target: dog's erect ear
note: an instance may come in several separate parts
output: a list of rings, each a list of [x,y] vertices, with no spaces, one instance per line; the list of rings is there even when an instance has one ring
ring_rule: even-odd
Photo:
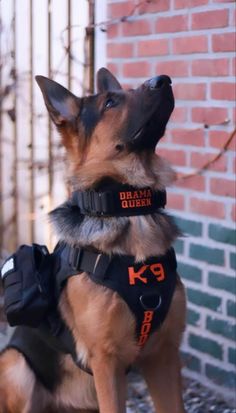
[[[114,91],[122,89],[121,85],[120,84],[110,71],[105,68],[102,68],[98,70],[97,75],[97,91],[101,93],[109,91]]]
[[[73,121],[79,113],[80,99],[74,95],[69,91],[65,88],[56,82],[43,76],[36,76],[35,78],[42,92],[46,106],[48,110],[50,116],[54,123],[59,127],[63,125],[64,123]]]

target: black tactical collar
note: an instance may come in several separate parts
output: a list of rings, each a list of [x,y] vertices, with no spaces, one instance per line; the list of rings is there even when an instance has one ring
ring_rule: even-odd
[[[114,216],[124,216],[145,215],[155,213],[158,209],[166,207],[166,191],[154,191],[148,187],[140,188],[134,187],[126,184],[122,184],[111,180],[101,182],[94,190],[78,191],[73,192],[71,200],[73,205],[79,207],[81,213],[86,215],[107,217]]]

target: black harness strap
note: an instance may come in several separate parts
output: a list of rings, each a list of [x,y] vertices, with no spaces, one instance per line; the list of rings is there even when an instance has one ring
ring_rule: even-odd
[[[53,391],[55,387],[59,384],[60,378],[60,362],[59,364],[60,351],[56,348],[49,345],[44,339],[41,335],[38,329],[22,326],[18,326],[15,330],[12,336],[8,345],[8,348],[15,348],[24,355],[29,365],[35,373],[37,378],[39,379],[48,390]]]

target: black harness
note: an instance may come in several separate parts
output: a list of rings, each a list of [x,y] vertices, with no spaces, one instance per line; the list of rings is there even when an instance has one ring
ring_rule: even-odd
[[[56,377],[56,368],[60,354],[70,354],[77,365],[87,372],[91,373],[87,366],[82,365],[77,357],[73,337],[58,313],[56,307],[60,294],[69,277],[86,272],[91,280],[96,283],[112,290],[121,296],[128,306],[135,317],[136,323],[136,335],[139,346],[143,347],[151,334],[158,329],[163,322],[168,312],[176,284],[177,277],[175,251],[171,248],[164,256],[148,258],[145,262],[136,263],[133,256],[116,255],[112,256],[61,242],[57,246],[52,254],[48,254],[44,247],[35,245],[31,247],[23,246],[6,261],[2,269],[2,275],[5,294],[5,309],[9,323],[13,325],[20,325],[16,330],[8,346],[16,348],[23,353],[41,381],[48,389],[52,390],[58,381]],[[73,194],[72,201],[84,213],[95,216],[126,215],[144,215],[165,206],[166,192],[154,192],[147,188],[137,189],[123,185],[113,196],[110,191],[102,192],[90,191],[81,193],[77,192]],[[37,309],[37,302],[45,302],[45,308],[40,309],[43,316],[37,328],[32,328],[32,313],[27,309]],[[43,276],[43,272],[47,266],[47,257],[51,273],[46,284]],[[24,294],[23,285],[28,285],[34,291],[33,300],[30,294]],[[12,287],[14,291],[14,299],[12,299]],[[24,258],[24,267],[20,266]],[[49,289],[44,291],[47,284]],[[40,250],[43,255],[43,260],[40,254]],[[30,281],[25,282],[25,278]]]
[[[57,272],[57,290],[59,294],[65,284],[69,276],[76,275],[82,272],[86,272],[91,280],[96,283],[106,287],[118,293],[127,304],[134,315],[136,320],[136,334],[139,344],[143,346],[151,333],[157,330],[164,320],[168,311],[176,284],[177,266],[174,249],[172,247],[164,256],[156,257],[150,257],[145,262],[135,263],[133,256],[115,255],[111,257],[107,255],[89,251],[85,249],[76,247],[71,247],[66,244],[60,244],[54,253],[60,255],[60,267]],[[152,317],[149,327],[143,328],[146,312],[152,313]]]

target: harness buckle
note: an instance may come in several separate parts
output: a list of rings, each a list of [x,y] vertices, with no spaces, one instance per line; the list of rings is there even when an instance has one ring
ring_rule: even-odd
[[[79,269],[82,256],[83,250],[80,248],[71,248],[69,254],[69,260],[68,258],[69,264],[74,271],[75,269],[75,271]]]

